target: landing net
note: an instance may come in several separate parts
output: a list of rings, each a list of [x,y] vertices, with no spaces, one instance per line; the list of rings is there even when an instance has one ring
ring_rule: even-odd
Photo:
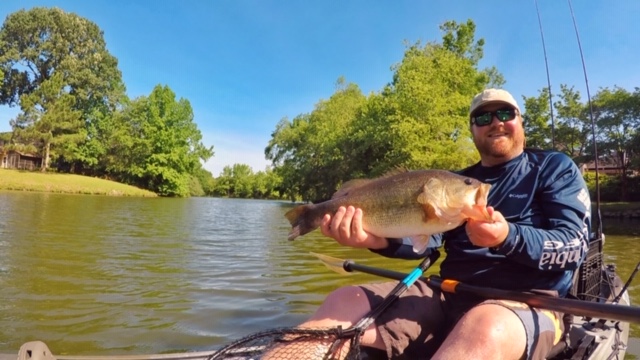
[[[253,334],[238,340],[222,348],[210,356],[207,360],[255,359],[272,360],[280,360],[299,359],[312,360],[321,359],[326,360],[333,359],[360,360],[367,351],[360,344],[361,335],[375,320],[382,313],[408,289],[440,255],[438,251],[433,251],[411,274],[397,284],[385,298],[381,304],[367,313],[362,319],[352,326],[346,329],[339,327],[324,329],[285,328],[273,329]]]
[[[212,354],[207,360],[271,359],[276,360],[303,359],[337,359],[358,360],[362,358],[362,351],[359,341],[361,331],[352,327],[345,330],[338,327],[324,330],[318,329],[284,328],[274,329],[256,333],[237,340]]]

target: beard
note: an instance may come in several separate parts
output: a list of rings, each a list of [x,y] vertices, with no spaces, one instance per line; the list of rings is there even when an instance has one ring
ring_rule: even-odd
[[[496,138],[474,138],[474,143],[484,162],[490,162],[491,165],[497,165],[498,163],[505,162],[514,158],[520,154],[524,150],[525,138],[523,128],[520,128],[509,135],[495,139]]]

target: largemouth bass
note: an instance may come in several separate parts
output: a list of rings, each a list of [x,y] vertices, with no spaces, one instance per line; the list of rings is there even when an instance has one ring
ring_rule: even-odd
[[[430,235],[450,230],[457,227],[469,218],[487,220],[491,220],[487,210],[487,198],[491,185],[444,170],[420,170],[416,171],[406,171],[369,180],[353,180],[348,182],[333,195],[332,199],[321,203],[300,205],[287,212],[285,216],[293,227],[287,239],[292,240],[318,228],[325,214],[333,215],[340,206],[352,206],[363,209],[363,227],[365,231],[381,237],[394,238],[410,238],[415,251],[420,251],[427,246]]]

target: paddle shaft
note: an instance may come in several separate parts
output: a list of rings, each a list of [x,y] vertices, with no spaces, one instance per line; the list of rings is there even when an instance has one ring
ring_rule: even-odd
[[[624,305],[607,304],[533,294],[533,293],[514,291],[469,285],[450,280],[443,280],[436,276],[431,276],[427,278],[420,276],[420,280],[424,281],[431,286],[438,288],[445,292],[474,295],[489,299],[501,299],[521,302],[533,307],[546,309],[581,316],[640,323],[640,307]],[[342,267],[349,272],[357,271],[387,278],[399,280],[405,279],[407,275],[401,272],[373,267],[356,263],[350,260],[345,260]]]
[[[377,317],[395,301],[411,286],[419,279],[421,278],[425,270],[429,268],[438,259],[440,255],[439,251],[435,250],[419,264],[419,266],[401,280],[391,291],[388,296],[386,296],[383,302],[374,308],[356,324],[353,327],[362,331],[374,322]]]

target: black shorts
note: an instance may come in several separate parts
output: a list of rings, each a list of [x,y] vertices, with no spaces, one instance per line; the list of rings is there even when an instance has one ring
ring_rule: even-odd
[[[544,359],[554,345],[558,343],[563,333],[562,314],[542,309],[532,308],[522,303],[503,300],[488,300],[473,296],[445,293],[431,288],[422,281],[418,281],[398,299],[389,306],[376,320],[376,326],[385,344],[387,357],[391,359],[403,359],[430,358],[436,351],[460,318],[472,307],[482,304],[498,304],[511,310],[521,319],[527,334],[526,359]],[[372,308],[380,304],[390,291],[396,286],[397,282],[360,285],[365,292]]]

